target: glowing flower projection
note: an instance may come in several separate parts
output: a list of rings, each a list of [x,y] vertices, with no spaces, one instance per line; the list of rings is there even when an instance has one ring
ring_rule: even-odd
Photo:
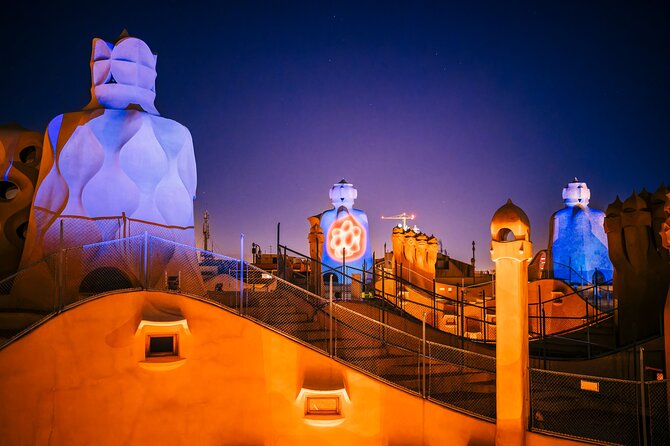
[[[330,256],[341,261],[343,258],[350,261],[358,260],[365,252],[367,233],[366,229],[361,225],[355,217],[350,214],[346,213],[346,215],[337,219],[331,226],[327,235],[327,251]]]

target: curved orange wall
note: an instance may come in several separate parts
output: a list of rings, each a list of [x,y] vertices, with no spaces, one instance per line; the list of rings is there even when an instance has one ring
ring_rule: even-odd
[[[450,410],[382,383],[241,317],[207,303],[174,294],[142,292],[109,295],[68,310],[0,351],[0,436],[3,445],[155,445],[303,445],[398,445],[441,444],[479,446],[494,444],[495,425]],[[139,323],[157,313],[158,309],[181,315],[188,321],[188,332],[180,330],[180,356],[185,359],[179,367],[165,371],[157,371],[139,366],[144,360],[144,333],[137,330]],[[318,389],[346,388],[350,402],[343,402],[344,422],[334,427],[311,426],[304,420],[304,402],[295,400],[303,386]],[[577,443],[527,432],[527,445],[568,445]]]
[[[0,436],[5,444],[64,444],[68,445],[145,444],[286,444],[352,445],[359,444],[443,444],[446,439],[453,445],[492,444],[495,426],[444,408],[386,385],[238,316],[203,302],[172,294],[137,292],[108,296],[79,306],[58,316],[0,352]],[[144,358],[144,336],[135,334],[145,312],[153,306],[181,313],[188,322],[190,334],[180,333],[182,365],[174,370],[163,371],[146,370],[138,365]],[[334,427],[318,427],[305,424],[303,403],[295,401],[303,385],[314,388],[341,387],[343,383],[352,403],[343,403],[344,423]]]

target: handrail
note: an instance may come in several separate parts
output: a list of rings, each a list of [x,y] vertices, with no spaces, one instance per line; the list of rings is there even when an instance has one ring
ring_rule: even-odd
[[[241,269],[253,273],[265,271],[239,259],[224,256],[159,237],[146,235],[125,238],[80,246],[81,249],[118,243],[122,249],[128,241],[142,240],[141,249],[129,251],[138,258],[121,258],[124,264],[149,274],[152,280],[143,277],[143,287],[124,288],[124,291],[137,290],[172,292],[204,301],[260,324],[277,333],[290,338],[323,354],[329,354],[333,359],[404,390],[435,402],[489,421],[495,421],[495,405],[488,400],[495,400],[495,357],[427,340],[425,332],[419,337],[362,314],[303,289],[282,278],[272,276],[273,292],[247,290],[242,286],[244,278],[240,273],[240,291],[225,291],[235,293],[230,303],[225,303],[229,294],[225,294],[217,300],[203,284],[200,253],[227,262],[238,263]],[[338,325],[328,333],[328,347],[318,346],[307,337],[301,338],[297,331],[282,327],[286,322],[263,318],[263,314],[272,313],[275,308],[274,298],[284,298],[295,311],[310,305],[322,316],[307,320],[308,325],[317,321],[317,329],[325,334],[328,323],[325,314]],[[179,266],[197,284],[189,289],[188,279],[176,289],[170,291],[168,284],[156,279],[166,272],[163,268],[152,269],[149,265],[133,260],[153,261],[147,250],[160,252],[161,243],[169,244],[169,254],[177,253],[187,260]],[[59,302],[58,307],[1,345],[0,350],[60,312],[120,290],[112,289],[90,295],[78,291],[78,299],[68,303]],[[373,349],[373,360],[382,361],[399,358],[398,362],[389,361],[370,364],[354,355],[341,353],[348,347],[336,345],[350,338],[341,334],[343,328],[356,335],[351,342],[356,346]],[[645,386],[644,380],[634,381],[531,369],[531,374],[611,382]],[[49,256],[5,280],[15,280],[17,275],[26,274],[54,258],[63,263],[63,251],[77,256],[77,249],[71,248]],[[257,314],[250,313],[248,300],[251,292],[251,297],[268,296],[272,298]],[[473,394],[487,399],[486,404],[472,405],[470,398]],[[360,335],[379,341],[380,346],[360,342]],[[100,269],[114,264],[115,259],[104,259],[96,266]],[[85,269],[73,282],[75,290],[84,277]],[[81,264],[88,267],[87,259],[92,258],[88,254],[79,258]],[[415,360],[419,367],[407,367],[407,359],[411,365]],[[645,402],[636,402],[634,408],[644,407]],[[57,262],[55,271],[60,271],[63,265]],[[544,417],[537,417],[537,423],[544,422]],[[531,404],[536,403],[531,389]],[[473,378],[463,380],[458,374]],[[612,317],[602,313],[594,315],[596,319],[602,315]],[[458,398],[464,392],[469,398]],[[56,282],[56,286],[63,287],[62,283]],[[541,430],[543,425],[537,425],[536,429]],[[48,278],[55,280],[52,273]]]
[[[594,284],[591,280],[583,276],[582,273],[574,269],[571,265],[567,265],[563,263],[559,262],[555,262],[552,260],[550,265],[558,265],[562,267],[566,268],[574,274],[580,280],[576,281],[570,281],[573,283]],[[543,270],[542,273],[543,274],[549,275],[550,272],[552,277],[546,277],[557,280],[561,280],[568,283],[565,278],[558,278],[554,277],[553,268],[551,270],[547,269]],[[607,285],[612,283],[612,279],[596,284],[602,286]],[[597,267],[595,271],[598,271]]]
[[[336,303],[325,304],[330,301],[274,275],[266,291],[243,287],[243,278],[266,272],[246,262],[199,249],[160,237],[144,235],[81,245],[78,250],[74,248],[63,249],[54,255],[58,262],[55,276],[51,271],[45,276],[29,276],[42,273],[34,267],[17,273],[25,275],[27,282],[39,277],[57,288],[59,296],[64,289],[68,293],[65,300],[59,299],[52,311],[44,315],[1,345],[1,349],[14,342],[30,330],[61,312],[111,293],[133,290],[173,292],[215,303],[319,351],[347,365],[404,390],[430,398],[437,402],[491,421],[493,416],[487,412],[478,413],[467,401],[451,400],[442,394],[431,393],[424,375],[409,371],[410,380],[385,375],[357,357],[356,350],[347,350],[346,345],[336,345],[352,338],[355,346],[370,344],[360,343],[361,337],[375,339],[371,347],[378,360],[402,358],[408,355],[424,363],[443,364],[455,367],[462,373],[477,371],[492,373],[489,366],[478,370],[479,355],[445,345],[446,351],[458,352],[458,358],[472,358],[462,363],[452,363],[448,355],[432,357],[421,348],[426,345],[425,332],[421,338]],[[297,332],[280,319],[274,321],[262,315],[274,312],[249,313],[249,296],[269,296],[272,300],[258,308],[274,309],[273,300],[279,298],[286,299],[298,312],[303,305],[308,305],[323,315],[330,314],[338,327],[329,336],[335,336],[329,344],[334,350],[329,352],[309,341],[309,337],[302,339]],[[213,294],[209,288],[214,282],[205,287],[202,278],[202,265],[206,265],[210,258],[227,262],[238,263],[248,274],[239,274],[239,289],[229,285],[222,295]],[[131,284],[115,282],[116,275],[103,277],[97,292],[90,294],[81,291],[80,284],[95,271],[106,271],[127,267],[126,273],[138,277]],[[152,263],[167,252],[170,256],[179,255],[185,261],[180,264],[177,285],[162,280],[163,268],[155,269]],[[88,248],[116,245],[122,250],[129,245],[134,248],[123,256],[101,256],[91,265]],[[76,275],[70,276],[65,284],[60,280],[60,272],[68,255],[72,259]],[[325,327],[326,317],[309,320]],[[216,275],[229,275],[230,271],[217,271]],[[430,370],[423,367],[421,374],[431,374]],[[431,382],[442,379],[436,375]],[[402,361],[396,365],[402,370]],[[434,342],[428,345],[442,346]],[[487,361],[496,361],[489,356]],[[343,330],[347,331],[341,340]]]
[[[495,327],[495,323],[486,316],[495,316],[495,306],[487,306],[485,300],[481,304],[466,300],[464,295],[461,299],[461,292],[473,288],[456,285],[457,291],[456,299],[426,289],[410,281],[402,275],[398,276],[393,272],[387,272],[383,262],[373,264],[372,271],[368,272],[371,277],[381,277],[395,281],[401,287],[395,290],[396,294],[386,291],[382,293],[374,284],[372,289],[375,296],[379,296],[393,306],[418,318],[420,315],[408,310],[408,304],[434,315],[429,325],[439,328],[437,313],[437,303],[438,297],[442,305],[452,306],[455,310],[455,314],[448,313],[458,319],[456,332],[446,331],[456,336],[471,341],[488,343],[495,342],[495,331],[487,327]],[[529,304],[529,320],[538,322],[542,327],[546,326],[546,321],[574,321],[568,328],[554,327],[551,334],[560,334],[577,331],[607,319],[615,309],[604,309],[597,304],[605,297],[599,296],[602,289],[599,285],[593,285],[577,290],[568,285],[572,291],[562,295]],[[593,306],[593,312],[586,309],[585,313],[574,316],[544,316],[544,310],[545,306],[576,295],[587,305]],[[295,255],[321,264],[323,269],[341,274],[341,268],[335,269],[319,261],[283,245],[278,246],[286,252],[290,252]],[[468,320],[482,326],[481,337],[475,337],[465,330],[465,325]],[[408,289],[429,301],[424,303],[409,298],[398,293],[400,289]],[[549,334],[542,329],[529,332],[531,340],[541,339]],[[363,281],[344,274],[344,276],[365,286]],[[467,308],[479,316],[466,315]],[[447,314],[440,310],[440,319]],[[484,284],[475,284],[477,288]]]

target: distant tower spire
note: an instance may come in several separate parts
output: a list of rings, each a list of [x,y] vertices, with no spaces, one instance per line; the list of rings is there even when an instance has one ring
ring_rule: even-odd
[[[475,260],[475,252],[476,248],[475,245],[475,241],[472,241],[472,255],[471,262],[473,269],[473,274],[474,276]]]
[[[204,246],[204,250],[206,251],[210,250],[208,248],[210,235],[209,218],[209,214],[207,210],[206,209],[204,213],[203,224],[203,230]]]

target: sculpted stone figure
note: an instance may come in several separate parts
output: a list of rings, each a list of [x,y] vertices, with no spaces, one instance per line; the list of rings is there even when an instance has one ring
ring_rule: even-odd
[[[61,245],[74,246],[148,232],[172,240],[194,245],[193,218],[193,202],[196,186],[196,168],[191,136],[187,128],[176,122],[160,116],[154,105],[155,94],[156,58],[145,42],[123,33],[115,43],[94,38],[91,59],[91,101],[82,111],[60,114],[48,124],[44,141],[44,154],[28,231],[28,238],[22,264],[38,260],[55,251]],[[101,220],[100,217],[120,217],[126,215],[122,229],[118,220]],[[61,240],[60,225],[62,220],[64,229]]]
[[[42,158],[20,266],[25,267],[52,255],[65,256],[56,262],[46,262],[31,270],[34,277],[23,277],[14,284],[12,294],[26,296],[47,296],[32,290],[36,283],[54,280],[56,263],[62,266],[58,273],[63,276],[64,285],[61,298],[64,304],[85,294],[139,286],[164,287],[170,276],[201,283],[201,275],[186,272],[186,265],[197,266],[197,259],[188,257],[185,250],[177,250],[173,244],[155,242],[146,264],[140,269],[141,236],[147,234],[193,246],[195,242],[193,226],[193,203],[196,187],[196,166],[191,136],[187,128],[177,122],[160,116],[155,106],[156,57],[145,42],[124,32],[115,42],[93,39],[90,64],[91,76],[91,101],[83,110],[58,115],[48,125],[44,138]],[[96,244],[136,235],[140,237],[124,243]],[[36,308],[53,306],[51,295],[43,302],[35,302]]]
[[[42,152],[42,144],[43,134],[26,130],[18,126],[0,126],[0,260],[0,279],[9,276],[17,271],[27,231],[30,208],[34,195]]]
[[[579,182],[576,178],[563,189],[562,195],[565,207],[553,214],[550,226],[550,242],[549,257],[554,278],[562,279],[571,283],[603,283],[612,280],[613,268],[608,256],[607,237],[604,230],[604,223],[605,213],[589,207],[590,191],[585,182]]]
[[[622,203],[618,198],[608,206],[605,221],[605,229],[607,233],[610,257],[614,266],[614,292],[618,305],[619,343],[624,344],[660,333],[663,308],[670,279],[670,260],[667,249],[662,246],[662,237],[661,232],[664,219],[664,201],[658,198],[668,192],[662,185],[655,194],[640,194],[634,193]]]
[[[437,239],[434,235],[429,236],[415,228],[416,229],[409,228],[405,229],[400,226],[395,226],[392,231],[393,259],[395,263],[395,272],[400,275],[405,279],[410,281],[415,285],[425,289],[432,289],[433,281],[435,277],[436,265],[439,249],[439,243]]]
[[[323,231],[322,260],[325,266],[341,271],[343,261],[349,269],[346,274],[361,273],[355,270],[368,269],[372,268],[372,254],[370,246],[368,219],[365,212],[353,207],[354,201],[357,197],[357,192],[353,185],[343,179],[329,190],[329,195],[333,208],[321,214],[319,224]],[[325,275],[330,272],[324,269],[321,273]]]

